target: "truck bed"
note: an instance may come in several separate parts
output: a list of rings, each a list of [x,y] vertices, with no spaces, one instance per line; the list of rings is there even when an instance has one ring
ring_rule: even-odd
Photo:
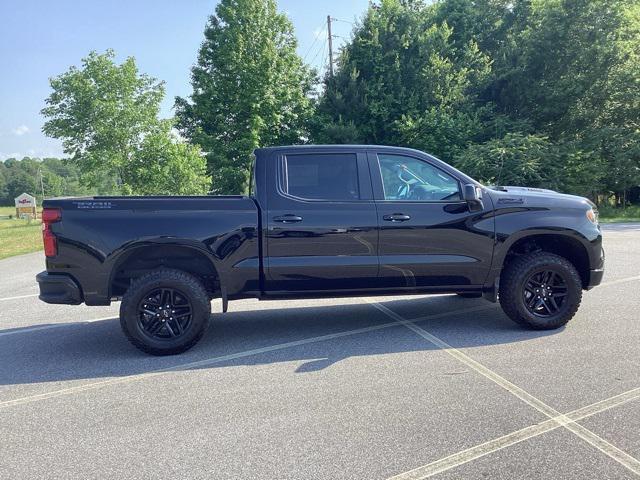
[[[61,210],[61,221],[52,224],[51,228],[58,241],[58,256],[47,259],[47,273],[71,275],[83,288],[82,297],[87,304],[106,304],[113,297],[120,296],[123,285],[118,285],[119,265],[136,254],[137,248],[156,244],[155,253],[159,257],[183,254],[185,261],[201,265],[214,261],[223,272],[215,272],[229,279],[229,290],[233,291],[237,282],[240,288],[258,289],[259,259],[258,209],[255,201],[249,196],[148,196],[132,197],[108,196],[46,199],[43,203],[43,208],[55,208]],[[144,258],[139,261],[140,268],[144,268]]]

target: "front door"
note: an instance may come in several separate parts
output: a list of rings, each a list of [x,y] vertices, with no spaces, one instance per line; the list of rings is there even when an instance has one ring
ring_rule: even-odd
[[[369,158],[380,229],[379,236],[380,281],[382,286],[412,289],[427,289],[431,287],[470,286],[483,284],[491,265],[494,237],[494,220],[492,216],[490,199],[485,200],[484,210],[472,212],[466,202],[462,201],[460,180],[437,162],[425,155],[425,157],[370,151]]]
[[[332,290],[336,291],[355,290],[371,287],[376,283],[378,271],[377,250],[377,218],[366,154],[340,149],[328,153],[326,149],[316,152],[310,150],[284,155],[276,159],[277,189],[268,199],[265,266],[267,273],[267,291],[271,294],[282,294]]]

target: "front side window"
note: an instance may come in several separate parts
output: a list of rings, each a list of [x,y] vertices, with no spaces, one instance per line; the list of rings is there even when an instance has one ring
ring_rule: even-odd
[[[284,190],[287,194],[297,197],[306,199],[340,201],[360,199],[358,179],[357,159],[355,154],[301,154],[287,156],[285,160]]]
[[[378,154],[378,158],[382,179],[385,200],[414,201],[457,201],[461,199],[459,183],[454,177],[428,163],[416,158],[399,155]]]

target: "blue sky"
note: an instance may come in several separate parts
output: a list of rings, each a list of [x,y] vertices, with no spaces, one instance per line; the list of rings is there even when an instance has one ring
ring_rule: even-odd
[[[217,0],[106,0],[99,2],[91,0],[29,0],[9,1],[1,0],[0,5],[2,24],[0,31],[0,161],[10,157],[35,156],[62,156],[62,148],[57,140],[47,138],[41,132],[43,120],[39,113],[50,91],[48,79],[65,71],[72,65],[79,65],[82,57],[92,50],[102,51],[113,47],[120,60],[134,55],[141,71],[166,82],[166,94],[161,115],[171,117],[173,100],[176,95],[185,96],[190,93],[189,71],[196,58],[208,15],[214,11]],[[319,68],[326,66],[325,30],[327,14],[342,21],[334,21],[333,28],[338,46],[350,35],[352,24],[365,10],[370,0],[278,0],[279,9],[287,14],[293,22],[299,42],[299,54]]]

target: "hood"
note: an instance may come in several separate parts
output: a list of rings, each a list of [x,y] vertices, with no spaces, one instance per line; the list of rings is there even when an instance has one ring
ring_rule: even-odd
[[[488,187],[496,207],[518,206],[529,207],[533,206],[538,207],[554,207],[577,208],[582,207],[587,208],[595,208],[595,204],[586,198],[578,196],[560,193],[549,189],[525,187],[513,186],[492,186]]]

